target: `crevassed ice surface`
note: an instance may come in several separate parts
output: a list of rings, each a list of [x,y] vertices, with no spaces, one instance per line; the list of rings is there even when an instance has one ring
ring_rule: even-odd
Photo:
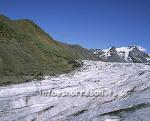
[[[142,64],[116,63],[108,63],[97,61],[84,61],[84,66],[79,69],[68,74],[64,74],[59,76],[51,77],[45,77],[45,80],[38,82],[32,82],[14,85],[0,87],[0,121],[149,121],[150,119],[150,65]],[[96,97],[76,96],[72,97],[72,96],[57,97],[53,96],[43,96],[39,95],[39,90],[66,91],[94,91],[105,92],[105,95],[100,95]]]

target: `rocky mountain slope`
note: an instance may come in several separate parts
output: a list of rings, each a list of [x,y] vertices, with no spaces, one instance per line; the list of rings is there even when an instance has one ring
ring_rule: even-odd
[[[127,47],[122,47],[120,48],[112,47],[108,49],[103,50],[99,49],[91,49],[92,52],[99,57],[99,60],[110,62],[122,62],[137,63],[145,63],[149,62],[150,58],[150,56],[142,50],[139,50],[141,49],[137,46],[131,46]]]
[[[85,59],[96,60],[97,57],[91,52],[89,50],[85,49],[80,46],[76,45],[70,45],[56,41],[45,32],[37,25],[31,20],[26,19],[16,20],[12,20],[5,16],[1,15],[0,16],[0,85],[2,84],[6,84],[20,82],[30,80],[31,77],[35,77],[40,76],[44,74],[50,75],[55,74],[65,73],[71,71],[76,66],[76,62],[73,60],[80,59]]]
[[[84,61],[84,66],[70,73],[57,76],[49,77],[45,77],[45,79],[39,82],[32,82],[14,85],[2,87],[0,87],[0,121],[149,121],[150,117],[150,81],[150,65],[145,64],[141,63],[112,63],[96,61]],[[47,92],[56,92],[51,95],[49,93],[42,93],[46,95],[41,95],[40,90]],[[83,95],[67,95],[68,93],[71,94],[72,91],[75,94],[79,94],[80,91]],[[66,95],[57,95],[55,94],[60,94],[62,93]],[[90,92],[96,95],[89,95]]]

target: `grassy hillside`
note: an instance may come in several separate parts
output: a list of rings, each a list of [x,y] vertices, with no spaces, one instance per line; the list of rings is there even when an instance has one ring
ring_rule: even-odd
[[[15,83],[20,82],[26,81],[31,79],[31,77],[36,77],[40,75],[46,74],[57,74],[64,73],[68,72],[72,70],[74,66],[74,60],[77,59],[92,59],[92,60],[96,59],[96,56],[91,52],[77,45],[70,45],[62,43],[59,42],[54,40],[38,26],[32,21],[27,19],[23,20],[11,20],[8,18],[4,16],[0,16],[0,85],[3,84]]]

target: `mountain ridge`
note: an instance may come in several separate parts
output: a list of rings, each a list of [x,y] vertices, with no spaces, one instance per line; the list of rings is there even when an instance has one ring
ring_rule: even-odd
[[[149,54],[146,53],[144,48],[140,46],[130,45],[132,46],[124,47],[117,48],[113,46],[107,49],[101,50],[103,49],[91,49],[92,52],[99,57],[99,60],[111,62],[121,62],[136,63],[145,63],[149,62],[150,57]]]
[[[8,84],[27,81],[29,80],[33,80],[32,76],[38,78],[36,77],[43,75],[49,75],[65,73],[69,72],[75,68],[75,67],[80,65],[74,60],[80,59],[83,59],[96,60],[97,58],[92,52],[80,46],[76,45],[71,45],[60,42],[55,40],[31,20],[27,19],[16,20],[12,20],[7,17],[1,14],[0,19],[0,78],[0,84]]]

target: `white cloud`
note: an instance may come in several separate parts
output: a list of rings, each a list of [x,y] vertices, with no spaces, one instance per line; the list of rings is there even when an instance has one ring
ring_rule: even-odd
[[[137,48],[141,51],[145,52],[147,50],[141,46],[137,46]]]

